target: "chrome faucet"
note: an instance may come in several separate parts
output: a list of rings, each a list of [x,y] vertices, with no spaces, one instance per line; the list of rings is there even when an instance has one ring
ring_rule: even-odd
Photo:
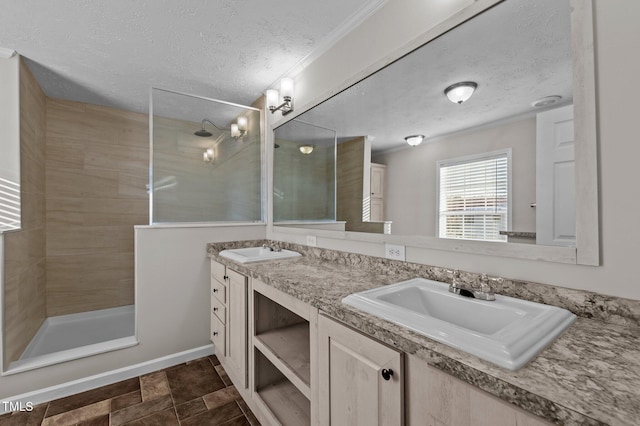
[[[281,248],[277,246],[270,246],[266,244],[264,244],[263,243],[262,248],[273,252],[280,252],[281,250]]]
[[[463,296],[476,298],[481,300],[490,301],[495,300],[495,295],[489,285],[489,279],[486,274],[481,274],[479,281],[480,283],[480,289],[475,288],[460,281],[460,270],[454,270],[453,273],[452,282],[449,286],[449,292]]]

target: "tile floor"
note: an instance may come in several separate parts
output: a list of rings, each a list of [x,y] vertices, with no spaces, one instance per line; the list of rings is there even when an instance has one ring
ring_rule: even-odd
[[[64,426],[68,425],[89,426],[118,426],[122,425],[149,426],[204,426],[209,425],[232,426],[259,426],[259,422],[234,387],[216,357],[213,355],[135,378],[130,379],[39,405],[30,412],[7,414],[0,416],[0,426]]]

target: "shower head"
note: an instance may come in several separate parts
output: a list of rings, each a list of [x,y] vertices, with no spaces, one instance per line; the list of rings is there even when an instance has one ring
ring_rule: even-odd
[[[212,126],[221,131],[227,130],[229,129],[224,129],[217,126],[216,124],[206,118],[202,120],[201,129],[195,132],[194,131],[194,135],[201,137],[211,137],[213,134],[205,129],[205,122],[209,122]]]
[[[208,131],[206,131],[204,127],[202,129],[195,132],[194,131],[194,135],[201,137],[211,137],[212,135],[212,133]]]

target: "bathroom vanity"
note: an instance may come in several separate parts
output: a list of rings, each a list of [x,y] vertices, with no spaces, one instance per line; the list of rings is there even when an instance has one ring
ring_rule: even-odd
[[[211,243],[208,248],[211,259],[211,339],[218,357],[240,393],[264,424],[303,425],[355,424],[430,425],[533,425],[560,424],[571,425],[632,424],[640,415],[640,350],[632,342],[639,337],[637,327],[617,325],[581,317],[542,353],[518,371],[508,371],[461,351],[431,340],[412,331],[345,305],[341,301],[346,295],[422,275],[438,278],[439,269],[346,253],[281,243],[284,247],[303,252],[300,258],[241,265],[219,256],[218,252],[225,248],[251,246],[253,242]],[[622,357],[612,358],[612,346]]]

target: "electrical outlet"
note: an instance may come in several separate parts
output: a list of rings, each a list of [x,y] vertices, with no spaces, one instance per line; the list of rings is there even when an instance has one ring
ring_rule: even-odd
[[[398,260],[401,261],[405,261],[405,245],[399,245],[385,244],[385,257],[388,259]]]
[[[317,239],[315,235],[307,235],[306,238],[306,244],[309,246],[316,247],[317,245]]]

